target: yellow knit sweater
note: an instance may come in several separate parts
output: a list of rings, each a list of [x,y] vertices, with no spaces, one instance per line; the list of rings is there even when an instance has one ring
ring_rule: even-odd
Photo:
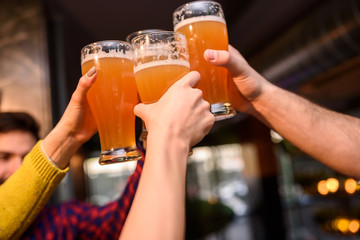
[[[39,141],[25,158],[20,168],[4,183],[0,187],[0,239],[18,239],[30,225],[47,202],[51,195],[65,175],[69,168],[62,170],[55,167],[47,158],[41,150],[41,141]]]

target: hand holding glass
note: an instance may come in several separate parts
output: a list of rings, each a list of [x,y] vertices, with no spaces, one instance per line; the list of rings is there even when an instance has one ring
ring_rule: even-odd
[[[141,101],[146,104],[158,101],[171,85],[185,75],[190,71],[189,58],[186,39],[183,34],[170,31],[159,31],[140,35],[132,39],[132,43],[134,51],[135,68],[134,68],[136,83]]]

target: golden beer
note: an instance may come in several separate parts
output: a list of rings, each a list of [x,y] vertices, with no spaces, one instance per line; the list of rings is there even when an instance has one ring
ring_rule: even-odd
[[[158,31],[140,35],[131,40],[134,50],[135,69],[134,69],[137,86],[141,101],[144,103],[153,103],[160,99],[170,86],[190,71],[189,57],[186,39],[183,34],[170,31]]]
[[[190,71],[189,64],[188,62],[180,60],[172,60],[168,61],[161,61],[151,62],[144,64],[140,67],[134,69],[135,73],[136,82],[141,101],[144,103],[152,103],[158,101],[161,97],[168,89],[172,84],[181,78]]]
[[[183,33],[186,36],[189,50],[190,69],[197,71],[201,74],[201,79],[197,87],[203,91],[204,99],[208,101],[211,105],[211,111],[216,117],[216,121],[234,116],[236,113],[229,102],[227,88],[227,76],[228,72],[226,68],[214,66],[206,61],[203,56],[205,49],[228,50],[228,36],[226,24],[220,4],[212,1],[198,1],[186,4],[178,8],[174,13],[174,31]]]
[[[130,52],[129,44],[115,41],[110,43],[106,42],[95,43],[84,47],[82,51],[83,55],[82,62],[82,73],[86,74],[91,67],[95,66],[97,70],[97,77],[95,82],[88,92],[87,97],[91,111],[95,120],[100,138],[101,148],[100,164],[104,164],[132,160],[136,160],[141,158],[141,154],[137,151],[135,137],[135,116],[133,112],[134,106],[138,103],[136,83],[133,71],[134,63],[132,59],[132,52],[125,54],[119,47],[127,47]],[[91,52],[104,46],[105,51],[99,51],[95,53]],[[109,48],[104,44],[110,44],[114,49]],[[86,57],[84,52],[87,46],[87,52]]]

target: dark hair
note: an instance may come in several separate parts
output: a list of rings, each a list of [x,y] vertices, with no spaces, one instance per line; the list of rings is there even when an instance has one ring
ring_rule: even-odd
[[[39,125],[35,119],[29,114],[25,112],[0,112],[0,133],[4,133],[16,130],[19,130],[31,133],[36,139],[37,140],[39,140]]]

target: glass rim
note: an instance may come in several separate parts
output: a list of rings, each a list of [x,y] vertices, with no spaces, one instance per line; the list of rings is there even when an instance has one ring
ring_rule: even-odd
[[[183,26],[179,23],[189,20],[187,19],[193,19],[203,17],[208,17],[212,16],[218,18],[222,21],[226,23],[224,12],[222,5],[218,2],[213,0],[195,0],[197,1],[192,1],[184,4],[178,7],[173,11],[172,18],[173,24],[173,28],[177,30],[177,26]],[[212,12],[211,7],[215,6],[217,6],[217,11]]]
[[[120,43],[125,45],[129,45],[127,46],[131,47],[131,43],[130,45],[129,42],[124,41],[120,40],[99,40],[101,41],[96,41],[85,45],[85,46],[82,47],[80,52],[83,53],[83,50],[88,47],[98,45],[103,45],[105,43],[112,43],[110,42],[116,43]]]
[[[178,35],[185,39],[186,39],[186,37],[183,33],[174,31],[167,30],[163,30],[163,31],[152,32],[141,34],[135,37],[131,40],[131,44],[134,44],[137,39],[139,39],[145,35],[159,35],[166,34],[166,33],[170,35],[170,34],[174,35]]]
[[[98,56],[102,54],[104,56],[102,57],[115,56],[119,56],[120,53],[124,58],[132,59],[133,57],[133,52],[132,45],[129,43],[125,41],[119,40],[100,40],[102,41],[98,41],[90,43],[81,48],[80,55],[80,59],[81,65],[89,60],[94,59],[90,56]],[[107,52],[106,48],[107,43],[109,47]],[[116,53],[114,56],[114,49]]]
[[[219,2],[212,0],[197,0],[195,1],[191,1],[181,5],[174,10],[173,13],[174,13],[188,5],[192,5],[196,3],[212,3],[219,4],[222,8],[222,6]]]
[[[151,29],[144,29],[136,31],[135,31],[131,33],[126,36],[126,42],[131,43],[131,40],[140,35],[141,35],[154,32],[161,31],[167,31],[163,29],[159,29],[153,28]],[[136,35],[133,37],[131,36]]]

